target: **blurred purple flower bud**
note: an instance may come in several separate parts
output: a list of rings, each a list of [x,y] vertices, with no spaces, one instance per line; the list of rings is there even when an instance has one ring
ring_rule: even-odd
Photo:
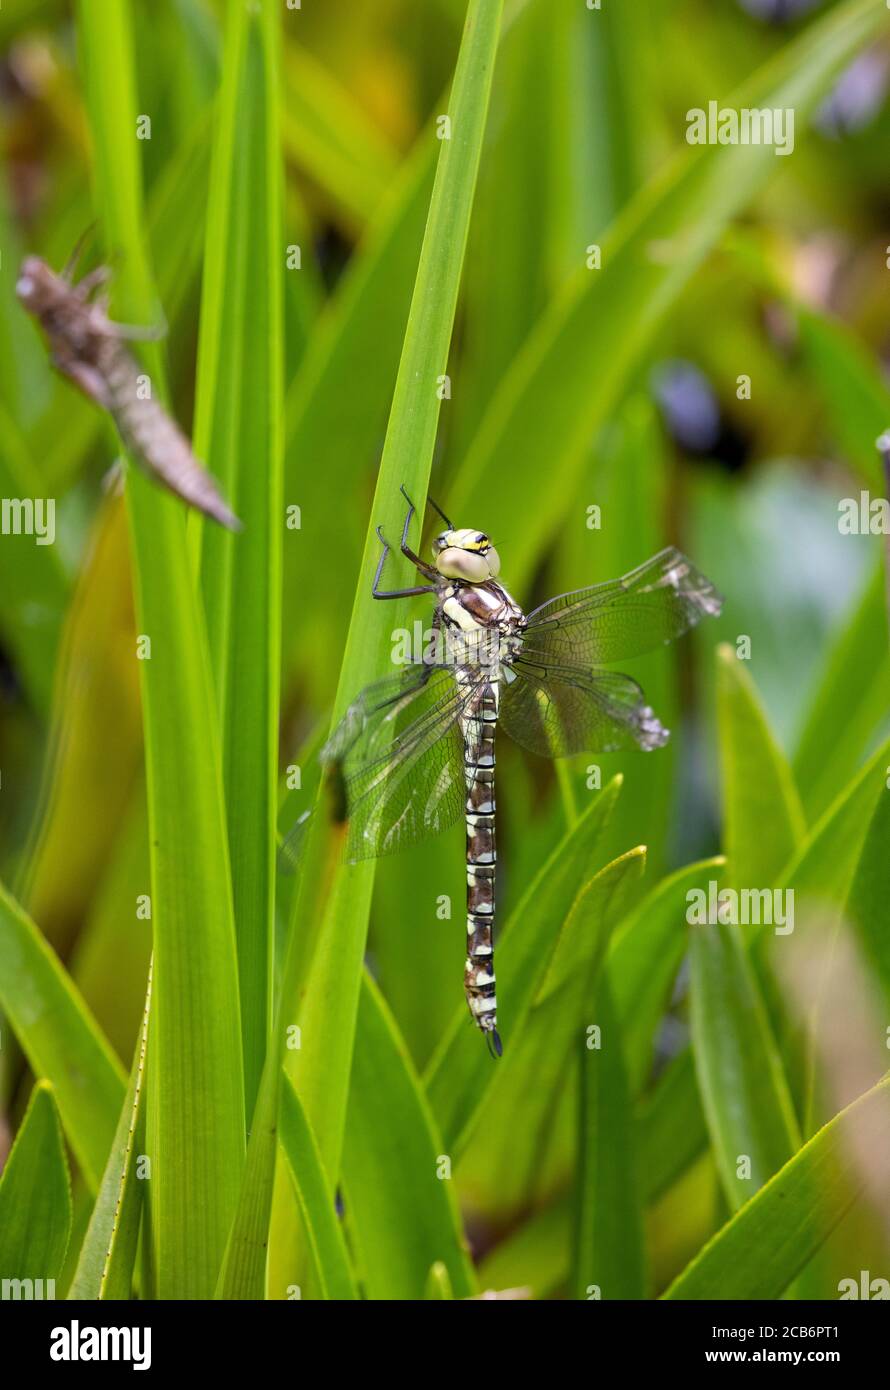
[[[840,77],[833,90],[822,104],[815,118],[815,124],[824,134],[837,138],[860,129],[871,121],[883,103],[888,83],[888,63],[886,54],[880,49],[873,48],[859,55]]]
[[[787,23],[815,7],[822,0],[737,0],[742,8],[756,17],[775,24]]]
[[[714,447],[720,435],[721,424],[719,404],[708,380],[696,366],[684,360],[672,360],[659,365],[653,372],[652,388],[669,432],[681,447],[696,453],[704,453]]]

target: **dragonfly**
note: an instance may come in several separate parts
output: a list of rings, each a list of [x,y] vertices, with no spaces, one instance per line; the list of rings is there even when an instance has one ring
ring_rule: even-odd
[[[144,389],[147,380],[124,342],[159,337],[157,330],[119,323],[107,317],[108,299],[104,288],[113,274],[108,266],[100,265],[75,284],[72,276],[84,238],[80,240],[66,268],[58,275],[37,255],[24,258],[15,288],[20,305],[39,322],[50,348],[53,365],[97,405],[111,414],[127,447],[149,477],[227,529],[239,531],[242,524],[225,502],[213,477],[194,456],[189,442],[169,413]]]
[[[321,761],[336,767],[340,791],[345,793],[346,856],[352,862],[393,853],[448,828],[464,816],[466,825],[467,933],[464,989],[470,1015],[496,1057],[504,1050],[498,1031],[494,949],[496,871],[496,731],[500,728],[527,751],[548,757],[662,747],[669,737],[634,679],[605,667],[671,642],[707,616],[717,616],[723,603],[712,583],[675,547],[666,548],[622,577],[558,595],[526,614],[500,580],[500,555],[486,532],[470,528],[456,529],[438,505],[428,500],[446,526],[433,540],[431,564],[411,550],[408,539],[415,508],[403,486],[407,506],[400,548],[423,582],[401,588],[380,588],[391,547],[378,527],[382,549],[370,593],[379,602],[428,594],[434,605],[430,638],[419,657],[357,695],[321,751]]]

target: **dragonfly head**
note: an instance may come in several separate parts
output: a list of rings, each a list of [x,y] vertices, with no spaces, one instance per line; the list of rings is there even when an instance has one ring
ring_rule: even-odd
[[[471,529],[449,530],[438,535],[433,544],[433,555],[438,572],[445,577],[473,584],[481,584],[498,575],[500,570],[500,558],[489,537],[484,533]]]
[[[37,256],[28,256],[22,263],[16,285],[16,295],[23,307],[32,313],[39,314],[54,304],[58,296],[58,279],[46,263]]]

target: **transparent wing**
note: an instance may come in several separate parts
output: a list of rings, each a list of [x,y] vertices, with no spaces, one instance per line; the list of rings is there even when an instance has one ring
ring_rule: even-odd
[[[519,655],[506,675],[500,710],[500,724],[517,743],[536,754],[555,758],[581,752],[607,752],[638,748],[650,750],[665,744],[669,735],[646,703],[640,686],[627,675],[606,671],[590,671],[562,664],[551,664],[548,669],[528,662]]]
[[[680,636],[706,616],[719,614],[723,601],[709,580],[676,548],[667,548],[622,578],[558,596],[530,613],[524,635],[523,656],[547,669],[556,664],[576,665],[585,669],[645,653]]]
[[[279,844],[277,855],[277,868],[280,873],[289,874],[298,873],[301,869],[303,856],[308,838],[309,825],[312,812],[305,809]]]
[[[472,710],[486,681],[459,685],[450,667],[409,667],[401,674],[367,688],[351,706],[322,752],[323,760],[337,763],[343,779],[348,820],[347,857],[352,861],[390,854],[448,828],[465,810],[464,739],[459,718]]]

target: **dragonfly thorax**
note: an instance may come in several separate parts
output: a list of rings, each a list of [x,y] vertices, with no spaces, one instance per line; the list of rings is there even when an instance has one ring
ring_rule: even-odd
[[[493,579],[484,583],[472,584],[455,581],[445,584],[440,592],[439,607],[445,639],[448,665],[487,668],[493,679],[497,679],[501,664],[510,659],[526,621],[523,611],[501,584]]]

